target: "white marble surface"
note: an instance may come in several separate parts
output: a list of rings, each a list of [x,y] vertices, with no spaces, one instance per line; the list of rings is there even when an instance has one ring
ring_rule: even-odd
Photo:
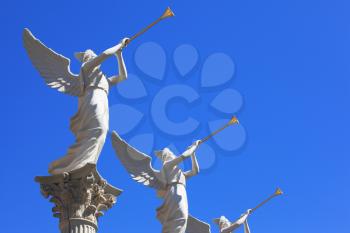
[[[250,233],[250,229],[248,223],[248,217],[252,211],[249,209],[244,213],[234,222],[230,222],[225,216],[221,216],[220,218],[214,219],[214,222],[219,225],[220,233],[231,233],[238,229],[241,225],[244,225],[244,233]]]
[[[156,152],[156,154],[162,161],[162,167],[160,171],[153,169],[151,165],[151,157],[140,152],[125,141],[114,131],[112,134],[112,143],[118,157],[122,163],[134,180],[147,186],[157,189],[158,196],[165,200],[163,203],[157,210],[157,217],[162,225],[162,233],[185,233],[189,214],[188,213],[188,204],[186,186],[186,180],[199,173],[199,168],[196,157],[195,152],[199,145],[200,141],[197,141],[192,145],[180,156],[176,156],[167,148]],[[192,162],[192,169],[186,172],[182,171],[178,164],[187,158],[191,158]]]
[[[76,53],[76,57],[83,63],[78,76],[70,72],[70,60],[49,48],[33,36],[33,34],[26,28],[23,33],[23,37],[24,45],[33,64],[37,69],[49,87],[57,89],[58,91],[78,97],[79,104],[78,111],[71,119],[70,124],[70,128],[76,138],[75,143],[71,145],[65,155],[51,163],[49,169],[49,173],[54,174],[58,174],[71,171],[82,167],[88,163],[96,164],[101,151],[103,147],[108,130],[109,122],[108,94],[110,87],[127,78],[127,73],[122,55],[122,50],[127,44],[128,38],[123,39],[120,43],[113,47],[106,50],[98,56],[90,49],[80,53]],[[107,78],[100,69],[101,64],[109,57],[115,53],[118,61],[119,75]]]

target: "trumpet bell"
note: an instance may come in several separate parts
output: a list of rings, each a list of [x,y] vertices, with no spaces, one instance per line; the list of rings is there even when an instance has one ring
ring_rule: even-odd
[[[238,118],[235,116],[233,116],[229,122],[229,125],[236,124],[236,123],[239,124]]]
[[[160,18],[161,20],[166,18],[175,16],[175,15],[170,8],[171,7],[167,7],[167,8],[163,14]]]
[[[279,188],[277,188],[275,192],[276,197],[278,195],[282,195],[283,193],[283,191]]]

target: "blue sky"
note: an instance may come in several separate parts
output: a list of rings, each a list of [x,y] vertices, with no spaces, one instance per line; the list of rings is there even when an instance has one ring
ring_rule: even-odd
[[[72,70],[77,72],[80,64],[73,57],[74,52],[91,48],[99,52],[113,45],[125,36],[130,36],[158,16],[169,5],[174,10],[176,17],[163,22],[125,48],[124,54],[128,71],[136,75],[143,82],[148,93],[147,103],[164,87],[170,84],[185,84],[199,91],[201,105],[195,105],[193,111],[183,102],[175,102],[168,111],[176,122],[185,119],[191,114],[201,122],[228,117],[224,113],[215,114],[203,104],[223,89],[234,88],[243,96],[243,105],[237,113],[246,133],[243,146],[232,152],[222,150],[210,142],[216,153],[215,162],[187,184],[191,214],[208,222],[222,214],[233,220],[248,208],[255,206],[279,185],[286,194],[274,200],[251,216],[250,220],[252,232],[286,233],[327,232],[349,232],[350,202],[349,142],[350,56],[350,3],[344,0],[244,1],[116,1],[89,1],[2,1],[0,12],[3,79],[1,122],[5,125],[2,135],[2,157],[4,161],[1,171],[3,188],[1,193],[3,209],[1,216],[3,232],[16,233],[58,232],[58,221],[51,216],[51,204],[40,195],[39,185],[34,182],[35,175],[46,175],[49,162],[62,155],[74,139],[69,129],[69,118],[76,112],[77,100],[49,89],[31,64],[23,48],[21,36],[23,28],[27,27],[48,46],[72,59]],[[115,207],[100,219],[100,232],[160,232],[160,226],[155,217],[155,208],[161,204],[154,192],[132,181],[115,156],[108,137],[98,165],[100,172],[111,184],[125,190]],[[198,87],[202,74],[202,67],[208,57],[215,53],[224,53],[233,60],[235,67],[233,79],[224,85],[209,90]],[[152,81],[137,65],[136,53],[142,44],[151,41],[157,43],[165,52],[166,62],[163,82]],[[144,120],[125,137],[130,138],[140,133],[152,133],[157,136],[157,146],[164,146],[175,141],[177,150],[181,151],[196,138],[206,136],[206,126],[181,139],[164,134],[151,121]],[[199,52],[198,62],[185,78],[180,78],[173,61],[173,50],[184,44],[190,44]],[[110,104],[126,104],[142,111],[146,119],[151,113],[150,109],[140,107],[142,102],[119,99],[117,91],[110,94]],[[102,68],[108,75],[116,72],[115,59],[109,59]],[[212,225],[212,232],[218,232],[216,227]]]

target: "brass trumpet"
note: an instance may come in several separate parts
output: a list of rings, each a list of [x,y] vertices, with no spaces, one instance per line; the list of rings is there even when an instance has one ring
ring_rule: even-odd
[[[282,190],[279,188],[277,188],[275,192],[268,198],[255,207],[251,210],[251,213],[254,212],[254,211],[262,206],[273,198],[275,197],[283,194]]]
[[[236,116],[233,116],[228,123],[227,123],[223,126],[217,130],[213,132],[212,133],[201,140],[200,139],[200,144],[201,144],[206,141],[210,139],[212,137],[217,134],[231,125],[235,124],[239,124],[239,122]]]
[[[275,192],[268,198],[266,199],[258,205],[252,209],[250,210],[249,214],[251,214],[252,213],[265,204],[273,198],[275,197],[283,194],[282,190],[279,188],[277,188]],[[233,222],[237,222],[242,216],[238,218]]]
[[[174,15],[174,14],[170,8],[169,6],[162,15],[161,17],[160,17],[152,23],[145,28],[134,35],[125,43],[128,44],[133,40],[144,33],[156,24],[160,22],[162,20],[169,17],[173,17]]]

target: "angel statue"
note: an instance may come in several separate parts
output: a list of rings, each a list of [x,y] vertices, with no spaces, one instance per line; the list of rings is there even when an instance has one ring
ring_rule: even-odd
[[[231,233],[243,224],[244,226],[244,233],[250,233],[250,230],[247,219],[250,214],[251,214],[252,210],[250,209],[249,208],[246,212],[241,215],[239,219],[232,223],[224,216],[219,217],[221,218],[214,219],[214,222],[219,225],[220,231],[220,233]]]
[[[151,157],[141,152],[134,148],[125,141],[115,132],[112,133],[112,144],[119,159],[134,180],[145,185],[153,188],[157,190],[157,195],[164,200],[163,204],[157,209],[157,217],[162,225],[162,233],[185,233],[189,229],[186,230],[188,219],[196,220],[188,215],[188,205],[186,187],[186,180],[191,177],[197,175],[199,172],[199,168],[195,153],[195,150],[199,147],[200,141],[194,142],[181,156],[176,156],[167,148],[155,152],[156,156],[162,161],[162,167],[160,171],[155,170],[151,165],[152,161]],[[179,163],[188,158],[191,158],[192,162],[192,170],[184,172],[179,168]]]
[[[248,216],[249,216],[255,211],[259,208],[266,204],[268,202],[273,198],[279,196],[283,194],[283,191],[279,188],[277,188],[273,194],[263,201],[258,205],[252,209],[249,209],[238,218],[235,222],[231,223],[225,216],[221,216],[220,218],[214,219],[214,222],[218,225],[220,229],[220,233],[232,233],[242,225],[244,225],[244,233],[250,233],[250,229],[248,223]],[[192,224],[193,227],[191,227],[192,231],[186,233],[210,233],[210,225],[197,219],[193,219]]]
[[[251,214],[252,210],[248,209],[246,212],[241,215],[239,219],[232,223],[224,216],[219,217],[221,218],[214,219],[214,223],[215,223],[219,226],[220,232],[221,233],[232,233],[242,225],[244,225],[244,233],[250,233],[250,230],[247,219],[250,214]],[[187,228],[186,233],[211,233],[210,226],[209,224],[200,220],[195,218],[190,218],[192,219],[189,219]]]
[[[106,50],[97,56],[90,48],[84,52],[75,53],[76,58],[82,63],[79,75],[73,74],[70,70],[70,60],[54,51],[46,46],[40,41],[34,37],[28,29],[24,29],[23,36],[24,45],[29,56],[33,64],[42,76],[49,87],[54,88],[63,93],[78,97],[78,112],[70,119],[70,128],[76,138],[75,143],[69,147],[66,155],[55,161],[50,164],[49,171],[53,175],[71,171],[82,167],[88,163],[96,164],[104,143],[108,131],[109,121],[108,94],[110,88],[127,78],[127,73],[122,54],[122,49],[128,44],[128,38],[124,38],[120,43]],[[112,55],[116,55],[118,61],[119,75],[114,76],[107,78],[101,70],[100,67],[103,62]]]

